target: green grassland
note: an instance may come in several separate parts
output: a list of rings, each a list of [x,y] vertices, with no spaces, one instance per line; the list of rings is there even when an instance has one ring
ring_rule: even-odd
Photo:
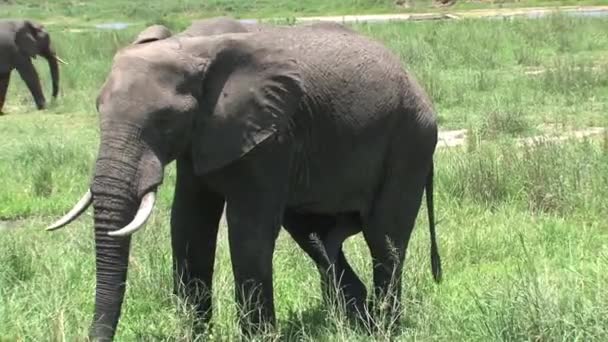
[[[292,18],[297,16],[318,15],[329,15],[375,13],[452,11],[459,10],[541,6],[580,5],[608,5],[608,0],[458,0],[455,5],[447,7],[439,7],[431,0],[405,0],[401,1],[389,0],[194,0],[160,1],[132,0],[128,1],[116,0],[99,1],[87,0],[0,0],[0,7],[3,16],[14,17],[28,17],[56,22],[85,23],[109,20],[128,20],[142,22],[156,22],[164,20],[184,21],[190,18],[197,18],[221,15],[228,15],[240,18]],[[406,2],[407,6],[399,5]]]
[[[558,145],[544,144],[528,148],[515,147],[514,138],[537,133],[543,125],[556,124],[564,130],[590,126],[608,126],[608,19],[554,16],[537,20],[478,20],[358,25],[354,28],[387,44],[424,85],[436,105],[442,128],[470,128],[475,134],[465,149],[441,149],[436,155],[436,209],[440,247],[444,263],[444,281],[436,286],[431,278],[426,215],[422,211],[408,253],[404,275],[405,318],[394,340],[513,341],[608,340],[608,135],[598,139]],[[59,233],[43,232],[43,227],[70,207],[85,190],[90,179],[98,142],[98,127],[95,98],[116,50],[128,43],[144,24],[121,31],[105,31],[56,23],[49,26],[61,56],[70,64],[62,68],[62,94],[47,111],[37,112],[23,83],[14,74],[5,109],[9,114],[0,117],[0,221],[0,282],[0,340],[73,341],[85,337],[93,308],[94,260],[92,221],[90,213]],[[238,335],[233,300],[233,283],[225,227],[221,229],[216,263],[214,327],[209,336],[192,336],[193,321],[189,308],[172,296],[171,265],[168,220],[175,171],[171,165],[159,194],[160,200],[147,227],[134,236],[127,295],[118,334],[119,341],[148,340],[179,341],[236,339]],[[350,328],[339,315],[322,305],[316,269],[290,238],[281,233],[274,259],[275,296],[280,329],[273,339],[316,341],[368,341],[367,332]],[[371,284],[370,255],[361,237],[348,239],[346,253],[367,284]],[[82,2],[86,10],[73,5],[74,17],[104,14],[93,7],[99,2]],[[178,13],[194,2],[187,0],[164,5]],[[23,13],[38,13],[30,1],[16,1]],[[36,61],[48,92],[50,85],[44,61]],[[184,27],[185,20],[166,21],[176,30]],[[381,331],[372,337],[378,340],[390,340]],[[309,9],[313,1],[297,2]],[[151,18],[143,8],[139,18]],[[254,8],[234,11],[249,14]],[[45,3],[52,8],[63,1]],[[263,9],[266,2],[254,2]],[[345,1],[354,5],[365,2]]]

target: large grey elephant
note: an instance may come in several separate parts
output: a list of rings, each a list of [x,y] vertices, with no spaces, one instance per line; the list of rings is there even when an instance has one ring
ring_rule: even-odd
[[[332,215],[307,215],[306,217],[287,215],[284,219],[286,223],[286,229],[303,250],[313,259],[320,273],[324,299],[328,301],[333,294],[342,295],[342,302],[349,306],[350,311],[359,311],[363,304],[360,299],[365,299],[367,295],[365,287],[354,273],[347,261],[342,250],[342,245],[345,239],[354,234],[360,232],[360,226],[356,225],[356,220],[344,215],[336,217]],[[153,25],[145,29],[136,37],[133,44],[140,44],[152,41],[165,39],[172,36],[177,37],[195,37],[210,36],[229,33],[270,31],[277,29],[277,26],[260,23],[244,23],[229,17],[217,17],[207,19],[195,20],[184,31],[173,35],[169,29],[162,25]],[[335,33],[356,34],[355,31],[339,23],[318,21],[299,24],[299,27],[314,30],[331,30]],[[431,230],[433,252],[434,277],[439,280],[440,274],[440,265],[435,243],[434,230]],[[193,297],[195,292],[191,290],[187,292]],[[329,261],[328,255],[334,256]]]
[[[57,97],[59,90],[59,76],[58,59],[51,43],[50,35],[41,24],[28,20],[16,20],[2,19],[0,22],[0,114],[5,101],[12,69],[16,69],[26,84],[31,93],[34,98],[37,108],[41,109],[45,108],[46,102],[40,83],[39,77],[36,70],[33,65],[31,59],[39,55],[45,58],[48,62],[52,80],[52,96]]]
[[[400,60],[382,45],[360,35],[339,30],[303,26],[205,37],[163,37],[126,47],[116,54],[111,71],[97,99],[101,130],[100,148],[91,188],[68,214],[48,228],[57,229],[77,218],[92,202],[95,212],[96,266],[97,278],[95,308],[91,337],[110,341],[115,333],[124,296],[131,234],[142,227],[152,211],[157,188],[162,184],[165,165],[177,161],[177,178],[171,216],[171,234],[176,283],[184,283],[186,297],[202,287],[208,295],[193,297],[203,320],[211,319],[211,285],[219,219],[226,203],[230,251],[242,326],[246,332],[275,322],[272,280],[272,259],[276,237],[282,224],[322,270],[337,269],[345,295],[360,309],[366,299],[365,287],[345,260],[341,244],[348,236],[362,231],[373,258],[374,298],[390,300],[390,305],[381,305],[392,318],[400,312],[402,264],[426,187],[429,216],[433,273],[438,280],[441,272],[435,237],[432,200],[433,156],[437,140],[437,128],[434,110],[425,92],[402,67]],[[309,238],[315,233],[323,244],[317,249]]]

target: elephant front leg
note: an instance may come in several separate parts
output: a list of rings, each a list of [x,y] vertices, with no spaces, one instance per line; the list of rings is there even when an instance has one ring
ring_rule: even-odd
[[[3,108],[6,98],[6,96],[10,80],[10,71],[5,73],[0,73],[0,115],[3,114]]]
[[[17,63],[16,68],[21,77],[24,81],[33,96],[38,110],[44,109],[46,105],[46,101],[44,95],[42,91],[40,82],[38,74],[29,58],[23,58]]]
[[[171,216],[171,235],[173,254],[174,278],[174,291],[194,307],[197,315],[202,323],[209,323],[212,317],[212,284],[218,228],[224,205],[224,199],[198,183],[194,176],[184,166],[184,162],[178,162],[176,187]]]
[[[280,227],[280,210],[269,210],[263,207],[264,200],[257,202],[231,202],[229,197],[227,207],[227,218],[229,230],[229,239],[231,258],[235,282],[235,293],[238,309],[239,323],[245,336],[264,334],[275,327],[275,315],[273,297],[273,281],[272,262],[275,243]]]

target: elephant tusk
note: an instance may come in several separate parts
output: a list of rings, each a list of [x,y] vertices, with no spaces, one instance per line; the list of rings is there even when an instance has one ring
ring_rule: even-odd
[[[55,58],[58,59],[56,60],[62,64],[67,65],[69,64],[63,60],[57,55],[55,55]]]
[[[89,207],[92,202],[93,198],[91,191],[87,189],[87,191],[83,196],[71,210],[65,215],[60,219],[51,225],[46,228],[47,231],[52,231],[61,228],[65,226],[77,218]]]
[[[134,218],[128,225],[121,229],[107,233],[112,236],[127,236],[132,234],[143,227],[143,226],[151,214],[156,200],[155,196],[155,192],[148,192],[142,199],[138,210]]]

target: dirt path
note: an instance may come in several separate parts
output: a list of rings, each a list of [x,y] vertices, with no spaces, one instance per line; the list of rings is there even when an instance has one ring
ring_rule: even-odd
[[[549,142],[559,142],[573,139],[578,140],[585,138],[597,136],[608,133],[607,129],[603,127],[590,127],[585,129],[563,132],[559,132],[552,130],[548,130],[543,134],[536,136],[516,139],[516,143],[519,145],[532,145],[540,141]],[[467,137],[467,129],[462,129],[460,130],[439,131],[439,137],[438,148],[446,148],[464,146],[466,145]]]

